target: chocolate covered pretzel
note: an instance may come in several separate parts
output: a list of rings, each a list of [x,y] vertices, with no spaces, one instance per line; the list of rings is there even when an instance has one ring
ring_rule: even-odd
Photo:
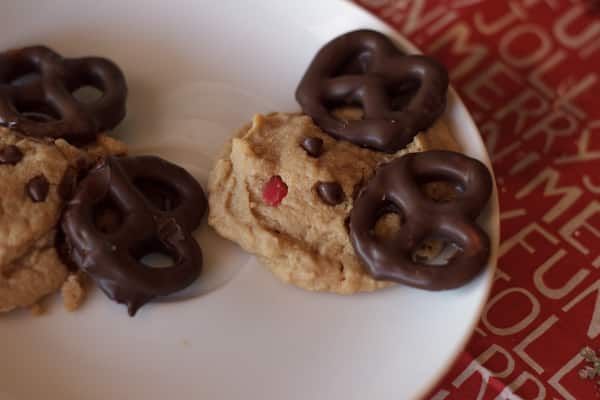
[[[121,158],[109,157],[99,163],[80,184],[78,190],[67,206],[63,218],[62,226],[70,251],[70,256],[80,268],[88,273],[111,299],[127,305],[131,317],[145,303],[158,296],[165,296],[188,286],[200,275],[202,263],[202,252],[191,233],[199,225],[207,207],[205,195],[197,181],[185,170],[160,158],[151,156]],[[153,253],[167,254],[173,261],[173,266],[166,268],[152,268],[139,261],[145,256]]]
[[[422,289],[439,290],[458,287],[475,277],[485,267],[490,251],[490,241],[485,231],[476,224],[475,220],[487,202],[492,190],[492,178],[485,164],[461,154],[448,151],[428,151],[420,153],[410,153],[381,166],[359,193],[350,215],[349,228],[351,241],[356,253],[370,273],[376,279],[393,281]],[[441,239],[456,246],[459,251],[443,265],[430,265],[412,255],[427,239]],[[456,187],[456,197],[444,202],[438,202],[427,196],[422,188],[424,184],[435,181],[444,181]],[[399,214],[403,223],[391,237],[376,237],[375,226],[380,217],[391,212]]]
[[[20,131],[24,134],[35,137],[63,138],[79,145],[92,141],[99,132],[114,128],[125,116],[127,89],[123,72],[112,62],[104,58],[95,57],[75,58],[64,58],[49,48],[42,46],[34,46],[7,51],[0,54],[0,124]],[[79,89],[90,85],[103,93],[95,101],[85,102],[76,98],[73,93]]]
[[[329,42],[317,53],[296,90],[296,98],[305,113],[310,116],[321,129],[338,139],[344,139],[361,146],[388,153],[393,153],[405,147],[417,133],[428,129],[445,110],[448,79],[447,70],[433,59],[419,55],[405,55],[383,34],[369,30],[359,30],[342,35]],[[348,105],[362,107],[364,119],[347,121],[336,118],[332,113],[335,108]]]

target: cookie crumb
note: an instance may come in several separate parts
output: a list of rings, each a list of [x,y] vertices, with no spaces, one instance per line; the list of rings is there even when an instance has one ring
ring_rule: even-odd
[[[46,310],[45,309],[41,304],[42,303],[36,303],[30,307],[31,314],[34,316],[40,316],[44,315]]]
[[[99,134],[96,139],[96,142],[91,145],[88,145],[85,149],[88,154],[92,155],[96,159],[106,155],[125,156],[128,154],[128,150],[126,144],[105,134]]]
[[[86,294],[84,278],[83,274],[80,272],[75,274],[70,274],[62,286],[61,291],[62,296],[63,300],[63,304],[66,309],[71,312],[76,310],[80,307],[84,300]]]
[[[81,170],[87,169],[99,159],[108,155],[121,156],[127,155],[128,151],[125,143],[119,141],[105,134],[98,134],[95,143],[89,144],[81,149],[73,146],[63,139],[58,139],[53,142],[59,150],[71,165]]]

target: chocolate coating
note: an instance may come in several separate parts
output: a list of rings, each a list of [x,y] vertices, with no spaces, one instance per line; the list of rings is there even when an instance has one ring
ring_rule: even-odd
[[[323,140],[319,138],[313,137],[307,137],[303,139],[301,144],[302,148],[306,151],[306,153],[312,157],[317,158],[322,154]]]
[[[26,188],[27,193],[33,202],[43,202],[46,200],[49,190],[49,183],[44,175],[39,175],[34,177],[27,183]]]
[[[78,175],[78,171],[72,167],[68,167],[58,187],[58,193],[60,197],[64,200],[70,200],[74,194],[76,190],[77,181]]]
[[[319,127],[335,138],[347,140],[357,145],[388,153],[392,153],[405,147],[418,132],[428,129],[445,110],[448,76],[446,69],[433,59],[420,55],[405,55],[383,34],[369,30],[358,30],[339,36],[328,43],[317,53],[296,90],[296,98],[305,113],[311,117]],[[341,121],[333,116],[330,111],[341,105],[358,105],[363,108],[364,116],[363,120]]]
[[[419,288],[434,290],[451,289],[462,285],[480,273],[488,260],[490,248],[489,237],[474,221],[487,202],[492,189],[492,180],[488,169],[479,161],[458,153],[447,151],[428,151],[421,153],[411,153],[381,166],[358,195],[350,215],[350,238],[356,253],[374,278],[393,281]],[[460,251],[444,265],[427,265],[412,259],[413,252],[428,238],[444,239],[448,243],[453,243]],[[456,198],[444,203],[436,202],[425,194],[419,186],[425,183],[440,180],[460,185]],[[378,219],[392,208],[402,215],[404,221],[397,233],[386,239],[376,237],[374,231]]]
[[[335,182],[319,182],[316,189],[319,196],[325,203],[334,206],[341,203],[345,200],[345,195],[343,190],[339,183]]]
[[[116,65],[107,59],[95,57],[77,58],[64,58],[49,48],[42,46],[34,46],[7,51],[0,54],[0,124],[16,129],[29,136],[38,137],[64,138],[72,142],[81,144],[92,141],[98,132],[114,128],[125,116],[127,89],[124,75]],[[91,102],[83,102],[72,96],[76,90],[85,86],[92,86],[103,92],[100,98]],[[31,78],[17,84],[13,82],[28,74],[33,74]]]
[[[21,161],[23,157],[23,153],[17,146],[13,145],[9,145],[0,150],[0,164],[6,164],[15,165]]]
[[[62,228],[70,247],[72,259],[94,279],[107,296],[119,303],[127,304],[129,313],[132,317],[142,305],[158,296],[165,296],[188,286],[200,275],[202,263],[202,253],[191,233],[199,225],[207,207],[205,195],[197,181],[185,170],[160,158],[151,156],[121,158],[109,157],[98,164],[80,184],[74,197],[67,205],[62,222]],[[154,203],[145,192],[146,188],[137,184],[142,181],[151,182],[173,196],[168,209]],[[173,258],[173,266],[166,268],[150,268],[139,261],[150,253],[163,253]],[[110,229],[98,225],[94,212],[105,207],[109,210],[112,205],[120,218],[113,220]]]

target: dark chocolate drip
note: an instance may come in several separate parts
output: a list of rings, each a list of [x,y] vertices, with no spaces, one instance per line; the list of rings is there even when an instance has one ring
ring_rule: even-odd
[[[165,296],[188,286],[200,275],[202,264],[202,253],[191,232],[198,227],[207,208],[207,202],[201,186],[187,171],[158,157],[141,156],[120,158],[110,157],[101,162],[81,181],[73,198],[67,205],[61,226],[71,249],[71,257],[79,267],[90,275],[109,298],[127,305],[129,314],[133,316],[142,305],[158,296]],[[152,253],[166,254],[174,260],[170,268],[150,268],[140,261],[144,256]],[[148,192],[148,184],[139,185],[135,182],[151,182],[152,190]]]
[[[323,140],[319,138],[313,137],[307,137],[303,139],[301,144],[302,148],[306,151],[306,153],[312,157],[317,158],[322,154]]]
[[[44,175],[37,175],[28,182],[26,186],[26,190],[30,198],[34,202],[43,202],[46,200],[49,190],[49,183]]]
[[[420,55],[405,55],[383,34],[369,30],[359,30],[342,35],[329,42],[317,53],[296,90],[296,98],[305,113],[311,117],[319,127],[335,138],[347,140],[357,145],[389,153],[393,153],[403,148],[421,131],[427,130],[444,111],[446,104],[446,94],[448,86],[448,74],[443,66],[431,58]],[[332,111],[339,106],[362,106],[364,115],[362,120],[341,121],[332,115]]]
[[[0,150],[0,164],[6,164],[15,165],[21,161],[23,157],[22,151],[15,145],[9,145]]]
[[[463,154],[446,151],[428,151],[420,153],[410,153],[379,167],[355,200],[350,216],[350,238],[357,255],[374,278],[393,281],[420,288],[431,290],[449,289],[463,285],[481,272],[488,260],[490,249],[489,236],[474,221],[485,206],[492,191],[492,181],[490,173],[484,164]],[[421,260],[412,260],[412,254],[424,241],[432,237],[441,239],[460,248],[459,253],[442,266],[425,265]],[[421,190],[420,185],[429,181],[444,181],[461,186],[464,190],[457,194],[456,198],[442,204],[430,198]],[[390,207],[396,208],[404,217],[402,227],[392,237],[383,239],[375,236],[374,229],[378,219]]]
[[[345,200],[345,195],[343,190],[340,184],[336,182],[319,182],[316,189],[319,196],[325,203],[334,206],[341,203]]]
[[[79,145],[93,141],[97,133],[113,128],[125,117],[127,89],[124,75],[117,65],[107,59],[96,57],[74,58],[64,58],[46,46],[32,46],[0,53],[0,124],[34,137],[64,138]],[[96,87],[103,95],[91,102],[82,102],[72,94],[78,89],[87,86]],[[35,77],[14,85],[15,80],[33,73]]]

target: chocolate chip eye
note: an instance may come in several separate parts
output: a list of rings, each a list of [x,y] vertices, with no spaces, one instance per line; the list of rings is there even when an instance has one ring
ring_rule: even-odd
[[[27,183],[26,187],[26,191],[32,201],[36,203],[45,201],[49,192],[49,183],[44,175],[41,174],[34,177]]]
[[[16,145],[10,145],[0,149],[0,164],[6,164],[15,165],[21,161],[23,157],[23,153]]]
[[[340,184],[336,182],[319,182],[316,187],[317,194],[318,194],[322,201],[329,205],[334,206],[341,203],[345,200],[345,194]]]
[[[308,155],[312,157],[317,158],[322,154],[323,140],[319,138],[313,137],[307,137],[302,140],[301,145]]]

